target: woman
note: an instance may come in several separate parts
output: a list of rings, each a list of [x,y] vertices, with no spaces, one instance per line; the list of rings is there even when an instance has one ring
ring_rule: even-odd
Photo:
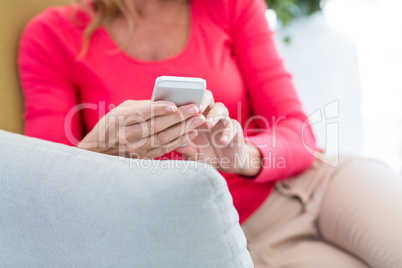
[[[26,135],[76,146],[101,153],[141,158],[178,159],[182,157],[208,163],[216,167],[226,179],[248,241],[248,247],[256,267],[402,267],[402,261],[399,252],[402,247],[402,239],[397,237],[402,221],[401,178],[378,162],[342,156],[336,169],[313,156],[316,150],[314,137],[292,84],[290,75],[286,72],[275,48],[272,35],[264,17],[265,5],[261,0],[96,0],[86,3],[81,2],[64,7],[48,9],[29,23],[22,38],[19,59],[21,78],[26,100]],[[154,80],[161,75],[200,77],[206,79],[209,87],[200,108],[193,105],[178,107],[169,102],[150,102]]]

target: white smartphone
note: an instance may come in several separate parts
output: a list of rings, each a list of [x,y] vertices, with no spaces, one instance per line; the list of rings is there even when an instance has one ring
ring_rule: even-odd
[[[157,101],[164,100],[174,102],[177,106],[181,106],[190,104],[194,104],[199,107],[202,101],[206,88],[206,81],[201,78],[184,77],[168,76],[161,76],[156,79],[155,83],[152,97],[152,101]]]

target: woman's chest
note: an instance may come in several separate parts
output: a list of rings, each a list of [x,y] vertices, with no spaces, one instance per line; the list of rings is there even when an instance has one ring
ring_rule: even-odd
[[[134,20],[129,21],[122,17],[118,18],[107,28],[111,37],[116,43],[120,45],[127,55],[133,58],[145,61],[156,61],[166,59],[174,56],[180,53],[185,47],[188,41],[191,29],[191,16],[189,6],[184,4],[176,4],[167,8],[160,9],[155,12]]]
[[[106,107],[106,109],[88,109],[83,112],[85,122],[88,128],[92,128],[104,113],[128,99],[135,100],[147,100],[151,99],[155,78],[165,75],[171,76],[200,77],[207,81],[207,87],[214,95],[215,101],[224,103],[227,107],[232,118],[238,119],[248,115],[248,104],[246,87],[240,70],[226,35],[218,29],[211,28],[208,35],[193,33],[186,47],[179,54],[172,58],[159,61],[140,61],[123,52],[116,52],[115,48],[106,35],[97,33],[93,38],[93,47],[90,51],[86,60],[77,65],[76,82],[79,89],[80,101],[84,103],[90,103]]]

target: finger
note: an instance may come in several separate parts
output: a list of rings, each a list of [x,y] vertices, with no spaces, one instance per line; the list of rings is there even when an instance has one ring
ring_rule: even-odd
[[[204,94],[203,99],[200,106],[200,113],[204,113],[204,111],[208,108],[212,108],[215,102],[214,99],[212,92],[210,90],[206,90]]]
[[[181,136],[202,125],[205,121],[205,117],[202,115],[198,115],[188,119],[181,124],[177,124],[170,127],[166,129],[151,136],[143,138],[143,143],[145,148],[154,148],[171,142]]]
[[[184,121],[199,114],[199,110],[197,106],[193,104],[189,104],[191,105],[182,106],[178,108],[177,112],[164,115],[152,118],[140,124],[138,124],[137,128],[141,128],[142,133],[142,137],[150,136],[160,132],[174,125]]]
[[[235,136],[241,134],[242,136],[242,130],[240,125],[238,121],[231,119],[229,122],[229,123],[222,132],[221,136],[219,141],[220,141],[221,144],[225,145],[229,143],[233,140]]]
[[[181,136],[169,143],[152,149],[147,152],[146,156],[152,158],[156,158],[171,152],[184,145],[188,143],[197,137],[198,133],[196,130],[191,130],[190,132],[182,136]]]
[[[150,101],[135,101],[129,100],[124,102],[113,110],[109,112],[108,117],[110,123],[112,119],[113,120],[121,125],[125,125],[126,126],[144,122],[149,119],[156,116],[160,116],[175,112],[179,109],[177,107],[174,103],[165,101],[152,102]]]
[[[128,140],[133,142],[155,134],[164,130],[193,116],[195,116],[200,112],[197,106],[193,104],[190,105],[182,106],[178,108],[176,112],[154,117],[150,118],[149,120],[132,125],[126,126],[128,125],[119,124],[120,128],[125,127],[125,132]]]
[[[223,103],[219,102],[217,103],[215,103],[212,108],[209,112],[206,117],[207,122],[208,120],[207,127],[209,128],[213,128],[219,121],[224,120],[229,120],[229,112],[225,105]]]

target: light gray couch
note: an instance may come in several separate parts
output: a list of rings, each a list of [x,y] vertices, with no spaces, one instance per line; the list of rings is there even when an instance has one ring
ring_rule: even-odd
[[[250,256],[246,248],[246,240],[238,222],[238,217],[225,181],[216,170],[203,164],[184,161],[157,161],[131,160],[98,154],[66,146],[0,131],[0,267],[204,267],[253,267]]]

